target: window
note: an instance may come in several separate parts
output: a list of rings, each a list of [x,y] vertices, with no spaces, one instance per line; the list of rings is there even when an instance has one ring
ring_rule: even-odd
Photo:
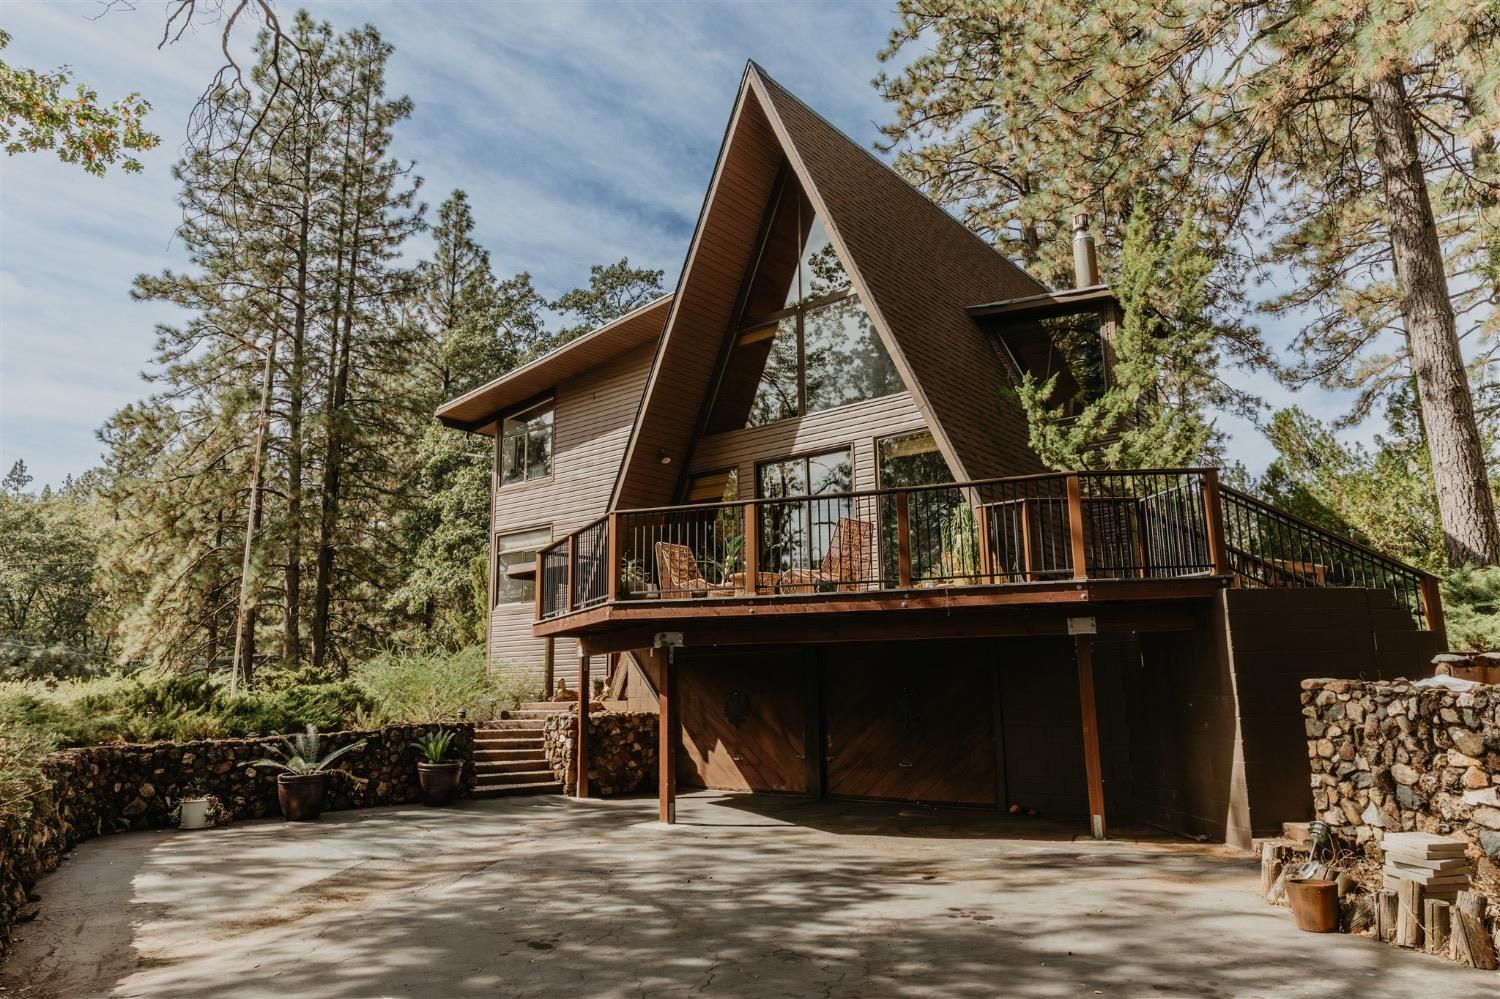
[[[901,391],[904,386],[865,309],[850,286],[849,279],[824,226],[797,185],[788,179],[781,190],[757,259],[731,353],[716,394],[707,429],[708,434],[763,425]]]
[[[1043,382],[1055,375],[1058,379],[1051,398],[1052,404],[1062,406],[1065,418],[1076,416],[1083,407],[1103,394],[1106,384],[1102,329],[1103,315],[1099,310],[1092,310],[1059,315],[1022,318],[1007,327],[1002,335],[1019,367]]]
[[[954,531],[963,529],[966,523],[958,511],[966,506],[962,491],[955,489],[918,490],[907,495],[912,579],[920,580],[946,575],[945,554],[951,567]],[[953,477],[930,431],[923,431],[884,438],[877,442],[879,482],[883,489],[940,484],[953,481]],[[881,496],[882,572],[888,585],[895,585],[899,579],[898,509],[896,494]]]
[[[732,468],[694,474],[690,478],[685,502],[689,504],[732,502],[738,498],[737,471]]]
[[[820,564],[840,518],[849,516],[849,499],[845,495],[852,490],[852,458],[849,448],[836,451],[764,463],[757,467],[757,490],[760,498],[807,497],[805,502],[761,504],[760,571],[780,571],[791,568],[812,568]]]
[[[500,535],[495,537],[495,604],[531,603],[534,599],[536,581],[534,575],[537,552],[551,543],[552,539],[550,526]]]
[[[500,484],[506,485],[548,477],[552,470],[554,407],[551,399],[503,418],[499,444],[500,452]]]
[[[931,432],[924,430],[912,433],[884,438],[877,443],[879,481],[882,488],[898,488],[908,486],[939,484],[954,480]]]

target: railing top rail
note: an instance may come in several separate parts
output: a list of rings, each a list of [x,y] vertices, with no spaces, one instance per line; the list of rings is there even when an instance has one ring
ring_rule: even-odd
[[[1396,558],[1382,553],[1359,542],[1327,530],[1300,517],[1232,487],[1221,485],[1221,493],[1245,504],[1291,522],[1297,526],[1336,545],[1350,549],[1374,560],[1420,577],[1427,577],[1431,574]]]
[[[611,515],[607,513],[590,521],[576,529],[564,535],[538,550],[538,555],[546,553],[566,544],[569,538],[578,536],[608,521]]]
[[[1217,469],[1200,467],[1183,468],[1139,469],[1116,471],[1045,472],[1025,475],[940,483],[782,497],[762,497],[713,502],[624,509],[618,510],[618,514],[641,515],[722,509],[762,504],[806,502],[810,500],[827,501],[926,491],[980,488],[990,486],[1050,480],[1062,481],[1075,474],[1081,478],[1115,478],[1157,476],[1173,474],[1203,474]]]

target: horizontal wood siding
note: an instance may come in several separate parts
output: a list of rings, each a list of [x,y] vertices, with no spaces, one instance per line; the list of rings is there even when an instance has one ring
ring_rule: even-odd
[[[492,536],[549,525],[554,539],[564,536],[606,512],[611,490],[637,409],[652,355],[649,347],[640,347],[615,361],[556,386],[553,473],[548,479],[494,489]],[[490,614],[489,655],[494,671],[540,682],[545,641],[531,636],[535,607],[529,603],[499,605]],[[573,639],[557,639],[555,650],[555,676],[576,684],[578,649]]]
[[[755,496],[755,464],[788,456],[827,451],[850,445],[853,450],[853,487],[856,491],[877,488],[876,439],[924,429],[926,425],[909,393],[903,392],[769,425],[724,433],[700,439],[694,454],[693,472],[735,467],[739,477],[739,494],[742,499]]]

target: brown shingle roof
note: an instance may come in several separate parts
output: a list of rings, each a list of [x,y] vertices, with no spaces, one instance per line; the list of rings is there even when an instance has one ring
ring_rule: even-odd
[[[672,295],[668,294],[642,306],[470,392],[439,407],[436,414],[439,421],[449,427],[492,435],[494,422],[503,410],[548,390],[566,379],[606,363],[620,355],[660,336]]]

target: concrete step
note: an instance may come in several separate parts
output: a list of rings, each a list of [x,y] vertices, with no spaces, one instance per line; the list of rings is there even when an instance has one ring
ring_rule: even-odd
[[[520,719],[502,719],[485,723],[476,730],[476,735],[481,736],[488,733],[524,730],[540,732],[545,728],[545,719],[535,718],[522,718]]]
[[[546,757],[540,746],[532,747],[531,746],[510,748],[488,748],[476,749],[473,754],[476,765],[482,763],[526,759],[542,760]]]
[[[535,712],[556,713],[569,710],[575,705],[576,701],[571,700],[560,702],[547,701],[539,702],[522,702],[516,710],[528,712]],[[504,713],[508,716],[515,713],[515,711]]]
[[[544,766],[537,766],[533,765],[533,769],[507,771],[502,773],[491,773],[476,781],[476,783],[492,786],[501,785],[556,782],[556,778],[550,769]]]
[[[471,791],[471,797],[481,798],[549,794],[562,794],[562,783],[552,781],[521,784],[490,784],[478,783]]]
[[[509,750],[539,750],[543,747],[544,741],[540,735],[531,736],[523,735],[518,737],[500,738],[475,738],[475,752]]]
[[[491,783],[488,777],[501,774],[524,774],[528,775],[542,772],[551,773],[545,758],[524,758],[512,760],[476,762],[476,773],[481,783]]]

